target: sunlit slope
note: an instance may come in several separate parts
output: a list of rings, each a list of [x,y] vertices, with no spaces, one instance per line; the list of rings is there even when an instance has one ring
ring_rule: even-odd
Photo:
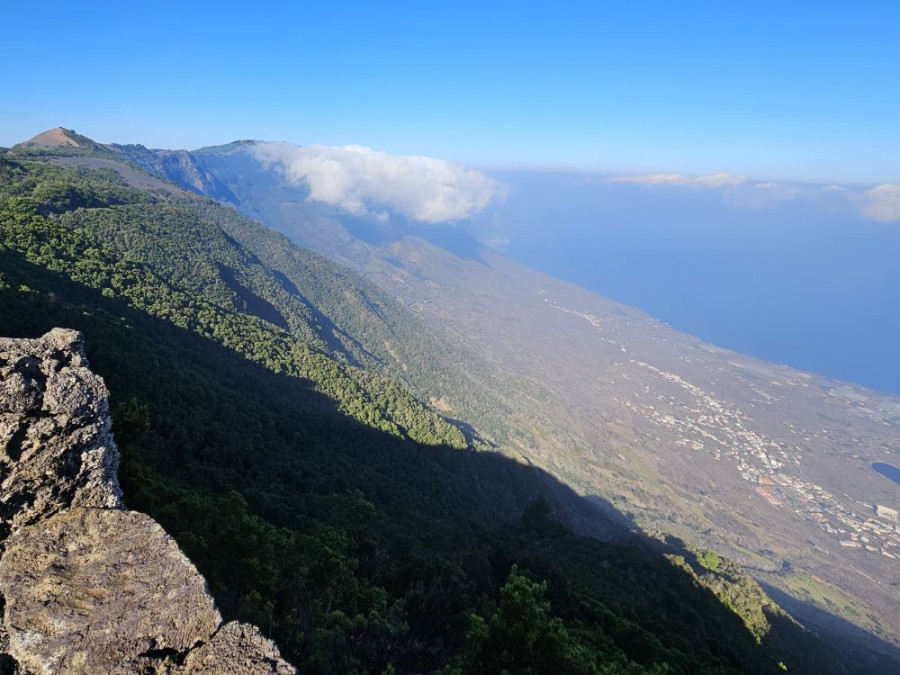
[[[278,640],[284,654],[309,672],[381,672],[390,665],[401,671],[421,672],[452,664],[466,672],[485,672],[491,663],[512,668],[521,656],[492,649],[504,640],[504,585],[537,608],[534,629],[553,638],[541,652],[548,668],[564,672],[595,672],[605,665],[626,672],[658,671],[664,662],[680,673],[706,666],[726,671],[778,672],[778,660],[814,673],[824,663],[815,642],[789,621],[751,582],[708,553],[667,546],[654,553],[577,537],[558,519],[618,527],[548,474],[492,452],[469,451],[460,429],[420,403],[400,383],[349,364],[351,350],[336,349],[334,360],[319,328],[293,316],[309,338],[294,334],[277,293],[266,290],[266,269],[220,235],[203,202],[165,187],[135,190],[116,167],[87,168],[4,155],[0,193],[0,330],[11,335],[39,334],[58,324],[84,331],[92,364],[109,382],[127,502],[158,517],[205,573],[225,614],[254,620]],[[471,628],[473,613],[497,628],[484,634]],[[261,298],[286,321],[255,313]],[[719,595],[742,599],[734,611],[702,586],[715,589]],[[251,281],[238,284],[219,265]]]
[[[844,619],[895,644],[900,638],[892,618],[900,609],[898,551],[900,540],[887,521],[875,517],[874,503],[897,504],[896,487],[870,469],[871,462],[897,463],[896,450],[900,441],[900,402],[890,397],[722,350],[673,330],[645,314],[527,269],[481,246],[453,228],[421,225],[393,217],[387,222],[349,217],[330,207],[308,201],[305,187],[288,184],[239,145],[199,152],[197,159],[232,191],[238,206],[307,246],[356,269],[458,345],[478,354],[492,373],[500,373],[494,393],[522,417],[482,420],[509,453],[519,453],[583,493],[610,501],[646,527],[674,534],[734,556],[752,571],[796,600],[793,609],[823,629],[842,629]]]

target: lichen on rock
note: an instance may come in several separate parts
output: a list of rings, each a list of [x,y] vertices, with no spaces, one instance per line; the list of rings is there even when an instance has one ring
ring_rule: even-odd
[[[75,507],[121,508],[122,500],[117,478],[118,454],[110,430],[107,389],[102,379],[88,369],[81,334],[72,330],[55,329],[36,340],[0,339],[0,541],[17,528],[46,518],[62,510]]]
[[[164,530],[147,515],[125,510],[116,474],[119,455],[111,433],[107,390],[101,378],[89,369],[80,332],[56,328],[39,339],[0,339],[0,620],[0,675],[22,675],[50,673],[206,673],[217,672],[285,675],[296,670],[281,658],[276,646],[254,627],[234,622],[223,625],[205,581]]]

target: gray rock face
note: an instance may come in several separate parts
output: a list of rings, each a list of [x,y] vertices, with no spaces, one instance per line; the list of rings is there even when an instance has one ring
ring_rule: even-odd
[[[74,509],[28,527],[12,538],[0,564],[0,590],[6,598],[5,618],[12,652],[20,656],[20,663],[36,671],[57,672],[83,671],[87,664],[98,672],[110,672],[127,665],[131,671],[141,671],[149,654],[173,656],[186,652],[215,632],[221,620],[203,580],[164,530],[145,514],[111,509]]]
[[[88,369],[79,332],[56,329],[36,340],[0,339],[0,576],[0,675],[58,673],[295,673],[294,668],[281,659],[277,647],[252,626],[234,622],[223,625],[204,580],[164,530],[147,515],[124,510],[116,475],[119,454],[111,435],[106,390],[103,380]]]
[[[289,675],[295,671],[281,660],[276,645],[262,635],[256,627],[236,622],[230,622],[222,627],[211,641],[190,652],[185,659],[183,672],[195,675],[229,672],[235,675],[261,675],[265,673],[274,673],[278,675]]]
[[[108,392],[101,378],[88,369],[80,334],[74,331],[55,329],[38,340],[18,340],[0,339],[0,541],[18,528],[72,507],[122,508],[121,495],[116,476],[118,453],[111,436],[107,400]]]

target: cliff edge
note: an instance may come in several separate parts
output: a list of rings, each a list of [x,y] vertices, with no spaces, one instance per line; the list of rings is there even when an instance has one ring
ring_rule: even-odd
[[[223,621],[201,575],[162,528],[147,515],[125,509],[117,479],[118,452],[111,433],[107,390],[101,378],[89,370],[80,332],[56,328],[39,339],[0,339],[0,621],[0,675],[35,675],[47,673],[194,673],[281,674],[296,673],[281,657],[276,646],[251,625]]]

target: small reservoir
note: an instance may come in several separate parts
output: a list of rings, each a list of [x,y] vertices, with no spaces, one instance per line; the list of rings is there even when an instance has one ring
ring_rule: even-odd
[[[900,485],[900,468],[886,463],[872,463],[872,469],[886,477],[899,485]]]

